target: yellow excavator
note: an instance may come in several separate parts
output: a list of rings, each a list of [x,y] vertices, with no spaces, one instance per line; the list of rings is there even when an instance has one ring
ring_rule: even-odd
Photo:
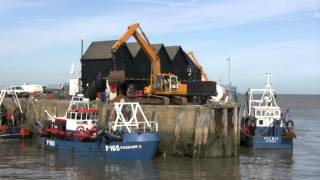
[[[209,80],[208,77],[203,68],[199,63],[199,62],[195,56],[193,52],[194,51],[190,51],[187,53],[197,68],[199,69],[204,81],[208,81]]]
[[[187,84],[180,83],[177,76],[173,74],[169,73],[162,73],[161,68],[160,59],[158,55],[155,51],[152,45],[145,34],[140,27],[138,23],[136,23],[129,26],[128,29],[121,37],[112,47],[112,52],[116,53],[119,47],[125,43],[129,38],[133,36],[140,45],[148,57],[151,63],[151,67],[150,84],[144,88],[144,94],[148,96],[148,98],[161,99],[163,104],[170,104],[170,101],[175,104],[187,104]],[[114,72],[110,72],[111,74]]]

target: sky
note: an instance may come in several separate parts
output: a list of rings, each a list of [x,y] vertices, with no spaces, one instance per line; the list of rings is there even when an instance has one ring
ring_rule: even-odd
[[[98,0],[94,1],[80,0],[0,0],[0,87],[25,83],[48,84],[61,84],[68,81],[70,70],[72,63],[80,64],[80,39],[84,40],[85,50],[92,41],[97,41],[118,39],[130,24],[138,22],[152,43],[162,43],[166,45],[181,45],[185,51],[193,51],[211,80],[228,83],[228,63],[226,59],[230,56],[230,75],[231,83],[236,86],[239,92],[243,92],[248,88],[263,88],[266,81],[265,72],[272,73],[271,78],[272,85],[278,93],[297,94],[320,94],[320,0],[269,0],[265,1],[249,0],[139,0]]]

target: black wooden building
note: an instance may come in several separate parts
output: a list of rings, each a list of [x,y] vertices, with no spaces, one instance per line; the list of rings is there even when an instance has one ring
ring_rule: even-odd
[[[110,71],[115,70],[124,70],[126,79],[126,83],[120,87],[120,91],[124,92],[128,84],[134,85],[136,90],[143,90],[143,87],[149,83],[151,68],[151,64],[146,54],[138,43],[129,43],[122,45],[114,55],[113,55],[111,50],[112,46],[116,41],[99,41],[97,42],[92,42],[84,54],[81,59],[82,69],[82,87],[86,96],[91,99],[95,98],[97,92],[105,91],[106,83],[106,79],[108,76]],[[181,82],[196,81],[201,81],[201,76],[200,72],[192,62],[180,46],[170,46],[166,47],[162,44],[154,44],[153,46],[156,53],[159,55],[161,63],[161,71],[164,73],[172,73],[178,76],[178,77]]]
[[[181,46],[166,46],[166,50],[171,60],[170,69],[171,67],[170,72],[178,76],[181,82],[200,81],[201,79],[201,73],[200,71],[195,65],[189,57],[183,50]]]

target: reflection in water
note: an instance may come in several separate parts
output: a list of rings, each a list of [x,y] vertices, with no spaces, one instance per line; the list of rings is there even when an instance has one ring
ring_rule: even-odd
[[[272,179],[276,177],[282,179],[290,179],[292,176],[293,155],[291,151],[258,151],[242,148],[240,157],[228,158],[196,159],[186,158],[168,157],[164,158],[160,156],[151,161],[113,161],[98,157],[79,156],[71,153],[48,152],[37,148],[33,142],[24,140],[19,142],[9,142],[1,144],[0,153],[0,179],[5,178],[11,178],[15,179],[19,178],[44,179],[205,179],[236,179],[258,177],[264,179]]]
[[[219,179],[223,179],[227,177],[231,179],[240,179],[239,174],[239,158],[225,158],[203,159],[199,160],[187,158],[168,158],[164,160],[159,158],[154,160],[155,165],[159,171],[160,179],[166,179],[170,178],[175,179],[212,179],[214,178]]]
[[[102,157],[78,156],[71,153],[52,153],[55,157],[55,162],[54,167],[60,168],[65,166],[66,170],[67,177],[78,179],[81,179],[85,177],[85,179],[150,179],[158,177],[154,168],[152,161],[122,161],[108,160]]]
[[[291,179],[291,174],[293,162],[292,158],[293,154],[291,150],[254,150],[246,148],[242,148],[242,156],[240,157],[241,165],[241,177],[259,177],[259,179],[273,179],[276,177],[280,179]]]

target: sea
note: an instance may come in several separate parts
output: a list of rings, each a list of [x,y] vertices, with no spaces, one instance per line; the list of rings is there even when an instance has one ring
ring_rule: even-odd
[[[272,151],[260,150],[259,151],[241,147],[239,157],[219,158],[195,159],[185,157],[157,156],[154,160],[148,161],[113,161],[102,158],[94,157],[77,156],[73,154],[65,154],[54,152],[46,151],[37,147],[34,140],[8,141],[0,142],[0,179],[53,179],[57,180],[72,179],[96,180],[101,179],[115,180],[128,179],[136,180],[143,179],[149,180],[158,179],[175,179],[182,180],[193,179],[197,180],[226,179],[310,179],[320,180],[320,95],[278,95],[279,102],[283,110],[289,109],[291,118],[295,123],[296,138],[294,141],[294,147],[292,151],[286,151],[274,150]]]

